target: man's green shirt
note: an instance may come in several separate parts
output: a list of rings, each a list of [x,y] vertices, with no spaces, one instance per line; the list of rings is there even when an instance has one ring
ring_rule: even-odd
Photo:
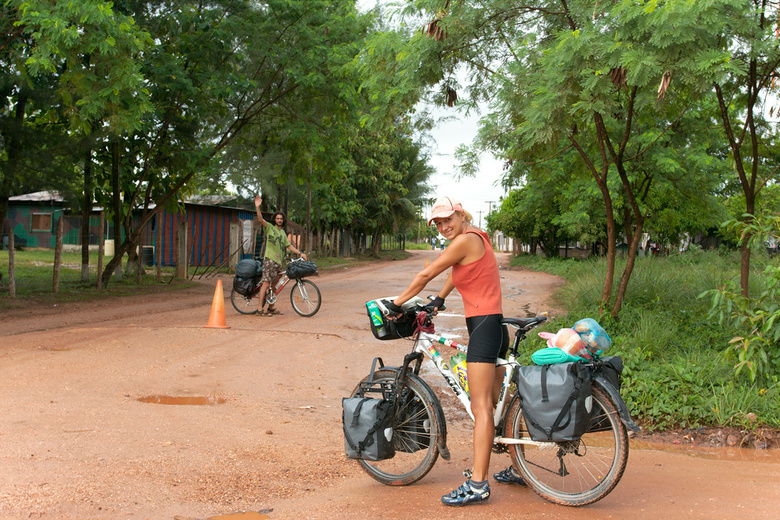
[[[284,251],[290,244],[285,231],[270,223],[264,227],[267,237],[265,258],[269,258],[277,263],[281,266],[284,260]]]

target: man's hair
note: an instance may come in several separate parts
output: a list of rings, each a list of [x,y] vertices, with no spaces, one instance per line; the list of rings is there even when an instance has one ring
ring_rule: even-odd
[[[272,215],[271,220],[272,225],[276,226],[276,219],[277,215],[281,215],[283,219],[282,228],[285,228],[287,221],[286,217],[284,213],[280,211],[277,211]]]

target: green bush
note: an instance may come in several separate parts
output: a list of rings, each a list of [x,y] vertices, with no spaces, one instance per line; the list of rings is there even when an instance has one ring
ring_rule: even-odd
[[[739,253],[732,251],[703,251],[698,247],[684,253],[667,256],[641,257],[637,260],[618,319],[599,315],[599,307],[606,270],[606,261],[602,259],[577,260],[547,259],[525,255],[514,259],[512,264],[561,276],[569,281],[556,295],[556,300],[568,314],[545,326],[545,330],[555,331],[585,317],[595,318],[610,335],[614,346],[606,353],[623,357],[625,367],[622,394],[633,416],[650,428],[717,426],[732,426],[749,429],[764,427],[780,427],[780,386],[777,366],[769,367],[768,377],[753,381],[745,371],[737,373],[728,352],[734,348],[728,343],[739,331],[727,321],[721,324],[710,313],[711,301],[698,296],[739,279]],[[763,271],[778,264],[777,260],[764,255],[757,258],[751,274],[751,294],[761,294],[772,289],[774,283]],[[626,260],[618,260],[613,297]],[[533,338],[529,343],[527,357],[544,343]]]

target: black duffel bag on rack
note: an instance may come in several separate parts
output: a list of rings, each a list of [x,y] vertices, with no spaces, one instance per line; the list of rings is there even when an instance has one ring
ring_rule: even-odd
[[[262,273],[262,263],[256,260],[250,259],[240,260],[236,265],[236,275],[233,281],[233,288],[235,292],[243,296],[249,296],[253,291],[261,279]]]
[[[317,265],[312,261],[298,261],[296,262],[291,262],[287,265],[286,272],[287,276],[292,279],[296,279],[316,275],[317,273]]]

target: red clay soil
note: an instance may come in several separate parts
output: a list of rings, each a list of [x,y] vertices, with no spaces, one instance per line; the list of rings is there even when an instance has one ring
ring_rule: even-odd
[[[364,474],[356,463],[344,458],[340,401],[368,371],[375,355],[396,364],[411,346],[407,341],[376,341],[369,331],[364,301],[400,293],[417,270],[438,253],[414,251],[408,260],[326,270],[315,281],[322,291],[323,307],[313,318],[299,318],[290,307],[287,288],[281,295],[281,317],[239,316],[225,300],[227,329],[206,328],[216,285],[215,277],[183,290],[91,302],[3,311],[0,349],[0,519],[208,519],[223,515],[279,519],[431,519],[435,518],[550,519],[775,519],[780,505],[780,458],[777,451],[711,446],[696,437],[659,444],[634,438],[627,471],[616,489],[602,501],[576,510],[547,503],[527,489],[492,483],[493,494],[487,504],[452,510],[441,505],[438,498],[463,482],[462,471],[471,465],[470,426],[466,414],[445,399],[451,461],[440,461],[426,478],[409,487],[385,487]],[[501,271],[506,316],[524,316],[546,311],[555,316],[551,295],[564,281],[548,274],[505,270]],[[466,334],[462,317],[439,317],[437,330]],[[158,404],[156,397],[194,400],[202,405]],[[504,469],[509,461],[503,454],[492,459],[491,471]],[[460,303],[455,295],[447,301],[455,315]],[[441,278],[429,284],[431,294],[440,288]],[[232,279],[224,275],[225,298]]]

